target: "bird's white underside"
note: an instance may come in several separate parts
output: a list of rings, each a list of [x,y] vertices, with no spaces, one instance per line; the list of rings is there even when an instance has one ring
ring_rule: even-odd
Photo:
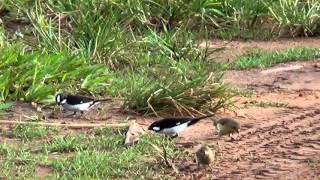
[[[161,131],[162,133],[169,134],[176,134],[182,131],[189,126],[188,125],[189,122],[185,122],[187,123],[180,124],[180,125],[169,128],[166,128]]]
[[[91,102],[84,103],[75,105],[71,105],[66,103],[65,102],[62,106],[66,109],[74,111],[87,111],[93,107],[95,105],[99,103],[94,103],[96,104],[92,105],[93,104],[92,100]]]

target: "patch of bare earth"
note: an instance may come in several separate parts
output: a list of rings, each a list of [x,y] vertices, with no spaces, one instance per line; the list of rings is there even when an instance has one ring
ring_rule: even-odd
[[[51,169],[49,167],[45,166],[37,166],[36,168],[36,172],[40,180],[41,179],[45,179],[48,174],[50,173]]]

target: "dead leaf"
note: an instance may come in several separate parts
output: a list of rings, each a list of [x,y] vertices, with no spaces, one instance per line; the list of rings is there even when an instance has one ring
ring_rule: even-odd
[[[136,124],[135,120],[133,120],[129,123],[129,127],[127,132],[126,135],[125,143],[123,143],[127,146],[131,146],[135,145],[138,141],[139,140],[139,136],[146,133],[144,129],[137,123]]]

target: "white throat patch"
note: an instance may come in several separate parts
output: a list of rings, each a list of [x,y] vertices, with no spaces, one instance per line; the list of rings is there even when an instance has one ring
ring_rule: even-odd
[[[56,99],[57,103],[59,103],[61,100],[61,96],[59,95],[58,94]]]
[[[153,127],[152,129],[156,131],[159,131],[160,129],[160,127]]]

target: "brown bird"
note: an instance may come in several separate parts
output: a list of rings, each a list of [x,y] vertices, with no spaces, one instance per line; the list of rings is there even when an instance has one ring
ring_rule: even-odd
[[[210,165],[215,159],[215,152],[211,150],[209,146],[207,144],[203,144],[200,148],[200,149],[197,150],[196,155],[196,156],[198,167],[201,167]]]
[[[214,125],[218,132],[218,134],[219,136],[228,135],[230,136],[233,141],[233,137],[232,139],[231,134],[236,133],[236,132],[239,133],[240,125],[238,122],[233,119],[229,118],[222,118],[218,120],[214,120]]]

